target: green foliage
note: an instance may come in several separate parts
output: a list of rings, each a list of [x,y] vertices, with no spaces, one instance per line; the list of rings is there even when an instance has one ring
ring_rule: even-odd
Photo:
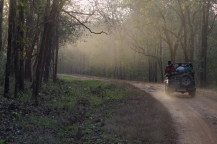
[[[123,98],[122,92],[125,90],[121,91],[119,90],[124,88],[114,86],[111,84],[107,83],[103,83],[99,81],[81,80],[83,81],[74,80],[74,78],[63,76],[65,77],[60,77],[61,81],[63,80],[67,83],[66,84],[58,86],[52,83],[49,83],[42,86],[43,91],[42,89],[41,97],[45,97],[42,99],[48,100],[52,100],[50,102],[45,104],[49,107],[52,107],[58,109],[73,110],[74,106],[80,101],[87,101],[87,104],[91,106],[89,107],[94,107],[100,105],[106,101],[113,100],[117,100]],[[51,97],[46,97],[48,93],[53,96]],[[63,94],[65,95],[60,95]]]
[[[23,7],[26,5],[22,2],[20,2],[20,6]]]
[[[7,119],[10,119],[11,124],[16,131],[19,131],[19,136],[22,132],[28,133],[28,140],[23,138],[18,140],[21,143],[27,142],[28,143],[39,143],[43,140],[48,142],[53,140],[50,139],[55,139],[64,143],[68,139],[72,136],[77,137],[83,136],[83,140],[91,141],[91,136],[95,131],[99,131],[99,127],[104,123],[100,121],[95,123],[91,123],[87,122],[80,124],[81,121],[89,121],[88,117],[92,117],[91,115],[96,108],[101,106],[108,102],[115,101],[121,99],[126,98],[131,95],[132,91],[130,91],[124,87],[120,84],[116,84],[108,82],[103,82],[92,80],[77,80],[71,77],[64,76],[60,76],[56,85],[50,81],[46,84],[42,84],[42,89],[39,96],[40,100],[40,107],[33,107],[29,105],[30,101],[31,91],[26,91],[19,94],[19,103],[12,101],[8,103],[12,110],[7,113],[2,115],[3,122],[7,124]],[[108,109],[105,113],[106,117],[112,117],[114,109]],[[40,135],[41,139],[34,138],[32,133],[32,129],[34,129],[36,135]],[[0,136],[0,140],[1,139],[9,141],[10,134],[6,139]],[[85,136],[81,135],[85,134]],[[52,134],[52,138],[50,137]],[[97,140],[100,142],[101,140]]]
[[[4,141],[0,139],[0,144],[4,144]]]
[[[1,99],[0,103],[2,108],[1,115],[1,124],[5,125],[5,127],[0,127],[0,142],[15,143],[79,143],[114,143],[125,142],[120,136],[112,134],[110,130],[103,129],[106,124],[107,126],[105,119],[109,120],[113,118],[116,119],[115,112],[124,105],[129,106],[126,102],[130,97],[130,106],[135,101],[136,105],[142,101],[133,98],[136,96],[143,95],[144,93],[125,83],[117,82],[105,82],[93,80],[78,80],[74,78],[64,76],[60,76],[56,84],[55,84],[50,81],[46,84],[42,84],[42,90],[40,93],[39,101],[40,103],[38,107],[31,105],[30,101],[26,100],[30,92],[25,92],[20,95],[21,102],[17,99],[11,100]],[[125,115],[125,111],[124,109],[123,115]]]

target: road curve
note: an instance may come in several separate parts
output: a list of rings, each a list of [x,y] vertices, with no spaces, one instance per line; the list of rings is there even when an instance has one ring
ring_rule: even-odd
[[[175,93],[170,96],[167,96],[164,91],[164,85],[160,84],[144,83],[129,82],[137,87],[151,94],[155,98],[165,105],[174,120],[175,126],[179,135],[177,143],[184,144],[217,144],[217,94],[213,92],[209,91],[201,90],[197,90],[196,94],[193,98],[187,94]]]
[[[177,143],[180,144],[217,144],[217,93],[212,91],[197,89],[196,94],[193,98],[187,94],[175,93],[168,97],[165,93],[163,84],[149,83],[133,82],[129,81],[125,81],[151,94],[155,98],[162,103],[163,103],[170,113],[174,121],[175,127],[179,135]],[[91,79],[98,80],[109,81],[112,79],[108,79],[95,77],[76,75],[70,75],[70,76],[81,79]]]

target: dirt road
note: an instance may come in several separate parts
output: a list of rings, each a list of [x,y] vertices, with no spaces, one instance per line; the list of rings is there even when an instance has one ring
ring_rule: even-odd
[[[163,103],[170,113],[174,121],[176,129],[179,135],[178,139],[178,143],[183,144],[217,144],[217,93],[210,91],[197,89],[196,96],[192,98],[192,97],[187,94],[175,93],[174,92],[171,96],[167,96],[164,91],[164,85],[162,84],[145,83],[133,82],[128,82],[139,88],[151,94],[151,95],[162,103]],[[81,79],[83,79],[109,80],[107,79],[94,77],[72,76]]]
[[[171,114],[175,124],[175,126],[179,135],[178,143],[183,144],[217,144],[217,94],[213,92],[209,91],[201,90],[197,90],[195,98],[190,97],[188,94],[175,93],[170,96],[167,96],[164,91],[164,86],[161,84],[134,83],[132,83],[137,87],[143,90],[152,94],[152,96],[164,104]]]

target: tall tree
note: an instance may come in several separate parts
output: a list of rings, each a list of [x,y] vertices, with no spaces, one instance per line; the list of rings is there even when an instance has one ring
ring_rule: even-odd
[[[19,90],[22,91],[24,90],[24,31],[25,27],[24,22],[24,9],[25,3],[24,5],[24,0],[20,0],[19,5],[19,15],[18,20],[19,18],[18,23],[19,21],[18,26],[18,41],[17,39],[18,44],[17,47],[19,51],[18,55],[19,57],[19,78],[18,80]]]
[[[201,53],[201,72],[200,81],[201,87],[205,88],[206,86],[206,69],[207,53],[207,49],[208,45],[207,42],[208,38],[207,33],[208,35],[209,18],[209,15],[210,11],[209,13],[211,6],[211,0],[204,0],[202,3],[202,31],[201,35],[202,33],[201,48],[202,48]]]
[[[8,27],[8,40],[7,57],[6,66],[5,79],[4,96],[7,97],[9,97],[9,91],[10,75],[12,69],[11,66],[12,63],[11,60],[12,52],[12,48],[14,48],[15,40],[14,36],[15,34],[16,26],[15,22],[16,12],[16,2],[15,4],[14,0],[10,0],[9,3],[9,13],[8,20],[9,18]]]
[[[43,33],[41,45],[38,53],[37,56],[38,61],[36,67],[36,71],[33,80],[33,90],[32,97],[36,105],[38,104],[38,100],[37,99],[40,88],[41,87],[42,77],[44,70],[44,68],[47,54],[46,56],[46,54],[48,51],[49,40],[50,40],[52,29],[53,28],[56,17],[59,15],[60,11],[61,10],[63,5],[63,1],[61,0],[54,0],[52,4],[52,7],[50,12],[48,18],[45,18],[44,30]]]
[[[58,24],[57,24],[54,31],[54,46],[53,50],[56,50],[54,51],[53,52],[53,82],[56,83],[57,75],[58,60],[59,45],[59,41],[58,30],[59,27]]]
[[[3,48],[2,41],[2,30],[3,16],[3,10],[4,4],[4,0],[0,0],[0,52]]]
[[[35,27],[33,27],[33,23],[34,19],[33,17],[34,13],[34,4],[32,0],[26,0],[26,4],[28,4],[30,8],[29,10],[25,11],[26,19],[26,27],[27,25],[26,37],[29,41],[29,46],[26,46],[26,50],[25,70],[25,79],[31,81],[32,79],[32,73],[31,69],[32,63],[32,55],[34,48],[36,42],[38,38],[39,29],[38,26],[39,28],[38,22],[39,24],[39,17],[37,14],[37,23]]]

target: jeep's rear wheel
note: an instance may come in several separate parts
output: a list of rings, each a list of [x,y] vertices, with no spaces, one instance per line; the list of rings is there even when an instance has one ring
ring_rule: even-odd
[[[181,75],[180,78],[180,82],[181,86],[186,87],[188,87],[192,85],[193,84],[193,80],[192,76],[186,73],[185,73]]]

